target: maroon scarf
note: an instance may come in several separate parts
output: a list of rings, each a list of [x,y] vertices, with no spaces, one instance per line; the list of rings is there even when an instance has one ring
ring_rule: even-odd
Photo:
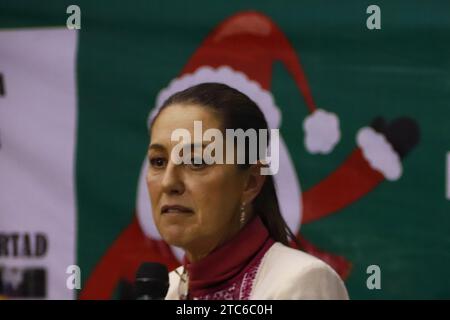
[[[227,300],[246,300],[249,298],[257,271],[262,258],[267,251],[273,244],[274,240],[270,238],[269,234],[259,217],[256,216],[233,238],[221,246],[212,251],[209,255],[197,262],[190,264],[185,257],[185,266],[189,275],[189,294],[188,299]]]

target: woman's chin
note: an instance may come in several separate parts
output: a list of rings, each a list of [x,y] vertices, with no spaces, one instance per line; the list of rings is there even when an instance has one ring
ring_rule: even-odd
[[[167,244],[182,248],[184,247],[188,241],[186,231],[186,227],[185,227],[178,225],[172,225],[165,227],[163,232],[162,233],[163,238]]]

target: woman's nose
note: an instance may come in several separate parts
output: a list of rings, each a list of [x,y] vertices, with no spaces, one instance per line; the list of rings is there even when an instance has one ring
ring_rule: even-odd
[[[184,184],[181,178],[180,173],[181,166],[177,165],[170,161],[169,162],[165,170],[162,181],[162,188],[164,193],[171,194],[182,194],[184,191]]]

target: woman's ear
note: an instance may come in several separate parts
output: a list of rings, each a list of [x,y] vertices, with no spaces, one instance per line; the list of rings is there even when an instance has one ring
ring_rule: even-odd
[[[243,194],[243,201],[246,203],[250,203],[257,197],[261,190],[264,184],[266,177],[265,175],[261,175],[261,168],[264,166],[259,162],[250,167],[247,172],[246,177]]]

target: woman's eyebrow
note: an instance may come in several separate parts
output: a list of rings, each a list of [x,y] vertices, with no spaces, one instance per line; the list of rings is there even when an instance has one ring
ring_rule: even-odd
[[[151,144],[148,149],[149,150],[154,149],[159,150],[163,150],[165,149],[163,145],[156,143],[152,144]]]
[[[182,148],[189,148],[192,150],[204,149],[209,143],[186,143],[188,144],[183,144]],[[165,149],[166,148],[162,145],[158,143],[154,143],[149,146],[148,151],[152,150],[153,149],[159,151],[164,151]]]

